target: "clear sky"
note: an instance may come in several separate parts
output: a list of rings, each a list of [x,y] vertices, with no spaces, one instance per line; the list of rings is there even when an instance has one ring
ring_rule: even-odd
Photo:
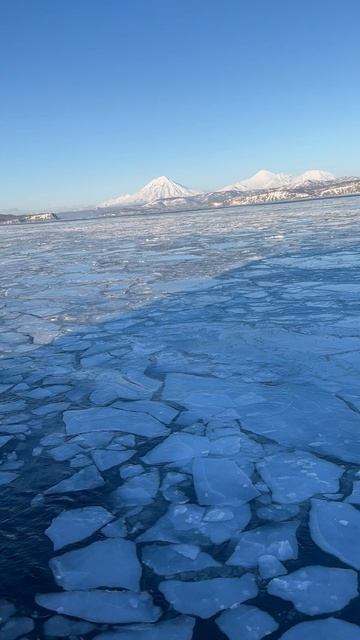
[[[41,208],[90,204],[137,189],[153,177],[164,174],[190,187],[208,190],[242,179],[261,168],[294,173],[317,167],[340,175],[360,173],[360,0],[177,0],[0,0],[0,54],[1,76],[0,118],[0,207]]]

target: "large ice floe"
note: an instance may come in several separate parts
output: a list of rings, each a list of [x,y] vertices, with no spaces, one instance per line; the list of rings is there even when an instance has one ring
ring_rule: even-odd
[[[360,569],[360,396],[360,198],[350,198],[178,214],[59,222],[1,229],[0,312],[0,449],[2,594],[0,600],[0,640],[67,638],[74,640],[309,640],[360,640],[360,604],[357,573]]]

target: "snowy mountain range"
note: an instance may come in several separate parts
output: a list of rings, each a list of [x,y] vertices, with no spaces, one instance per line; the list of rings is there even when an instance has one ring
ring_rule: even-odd
[[[254,175],[250,177],[232,185],[228,185],[218,190],[219,192],[232,191],[253,191],[298,186],[310,183],[333,181],[337,178],[329,172],[318,170],[310,170],[298,176],[293,176],[289,174],[281,173],[276,173],[266,170],[260,170]]]
[[[260,170],[254,175],[250,177],[208,193],[201,193],[178,183],[165,176],[161,176],[152,180],[138,191],[134,193],[119,196],[101,203],[98,207],[99,209],[128,208],[139,207],[147,209],[155,207],[166,208],[177,208],[188,205],[195,207],[196,203],[204,205],[209,204],[214,206],[229,205],[229,199],[235,199],[240,195],[259,196],[263,197],[265,192],[276,192],[280,197],[280,191],[290,191],[290,197],[294,190],[311,189],[315,186],[322,186],[336,183],[343,180],[326,171],[318,170],[310,170],[298,176],[294,176],[284,173],[276,173],[266,170]],[[276,200],[276,197],[271,197],[271,200]],[[304,196],[299,194],[299,198]]]
[[[200,192],[178,183],[164,176],[153,179],[137,192],[117,197],[103,202],[97,207],[97,211],[104,214],[108,212],[114,215],[129,212],[151,212],[234,206],[252,204],[298,200],[306,198],[328,197],[340,195],[360,194],[360,178],[352,177],[337,177],[332,173],[318,169],[310,170],[295,176],[285,173],[276,173],[263,169],[252,176],[211,192]]]
[[[326,171],[318,170],[310,170],[296,176],[284,173],[275,173],[263,169],[250,177],[210,192],[200,192],[178,183],[164,176],[153,179],[138,191],[131,194],[122,195],[106,201],[94,207],[89,207],[68,211],[53,209],[52,213],[42,212],[38,214],[24,215],[25,212],[0,212],[0,224],[39,221],[39,214],[45,222],[57,219],[83,219],[100,216],[143,213],[205,209],[286,201],[292,201],[313,198],[353,195],[360,195],[360,177],[338,177]]]

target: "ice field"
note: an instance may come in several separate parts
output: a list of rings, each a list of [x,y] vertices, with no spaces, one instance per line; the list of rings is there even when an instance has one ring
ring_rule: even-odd
[[[160,215],[4,227],[0,229],[0,449],[0,529],[1,549],[0,640],[51,638],[121,640],[360,640],[360,601],[357,581],[360,563],[360,197]]]

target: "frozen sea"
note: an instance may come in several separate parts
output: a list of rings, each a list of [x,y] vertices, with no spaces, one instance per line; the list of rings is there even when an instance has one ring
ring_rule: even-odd
[[[0,640],[68,637],[104,640],[268,640],[360,640],[360,602],[357,583],[360,566],[360,197],[146,216],[4,227],[0,229],[0,488]]]

